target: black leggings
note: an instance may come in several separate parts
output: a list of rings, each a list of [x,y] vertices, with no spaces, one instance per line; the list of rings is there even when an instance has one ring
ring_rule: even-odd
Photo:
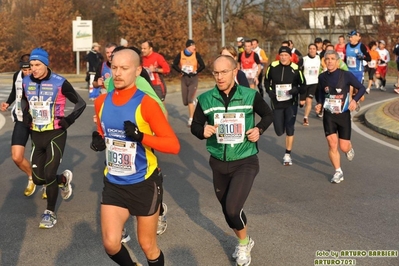
[[[58,195],[58,188],[57,171],[61,161],[66,143],[67,133],[62,129],[55,130],[40,132],[32,131],[31,139],[32,143],[32,152],[31,156],[32,174],[33,182],[37,185],[46,185],[47,201],[47,209],[54,212]]]
[[[235,161],[225,162],[218,160],[211,156],[209,162],[210,165],[213,172],[213,177],[214,189],[217,198],[221,204],[225,219],[231,229],[241,230],[246,226],[247,222],[243,207],[252,187],[254,180],[259,171],[259,163],[257,155],[254,155],[247,158]]]

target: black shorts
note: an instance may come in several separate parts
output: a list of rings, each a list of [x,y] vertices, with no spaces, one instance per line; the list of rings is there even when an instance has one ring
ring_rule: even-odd
[[[298,106],[296,105],[292,105],[292,106],[282,109],[274,109],[273,112],[273,123],[276,135],[279,136],[283,135],[285,131],[287,136],[294,136],[296,117]]]
[[[104,186],[102,194],[102,200],[101,204],[108,205],[112,205],[128,209],[131,216],[151,216],[157,211],[162,201],[163,191],[162,182],[163,184],[163,178],[161,173],[156,169],[149,178],[139,183],[130,185],[121,185],[110,183],[104,176]]]
[[[14,129],[12,135],[12,139],[11,143],[12,147],[14,145],[26,146],[26,144],[28,140],[31,133],[30,126],[29,126],[22,122],[18,121],[16,121],[14,125]]]
[[[326,137],[329,135],[333,134],[338,133],[338,135],[339,139],[350,140],[351,136],[351,115],[349,111],[347,111],[343,113],[337,114],[333,114],[330,112],[326,110],[324,110],[323,121],[323,125]]]
[[[397,69],[399,72],[399,62],[395,63],[397,64]]]
[[[368,70],[369,80],[373,80],[374,78],[374,76],[376,72],[376,68],[368,68]]]
[[[306,98],[313,98],[311,99],[315,98],[315,94],[317,89],[318,84],[310,84],[312,85],[307,85],[305,86],[306,92]]]

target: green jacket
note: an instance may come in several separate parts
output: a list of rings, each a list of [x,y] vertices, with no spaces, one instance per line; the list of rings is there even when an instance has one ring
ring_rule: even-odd
[[[245,128],[232,126],[234,124],[225,124],[220,119],[217,130],[217,134],[213,134],[207,141],[206,146],[209,153],[215,158],[222,161],[233,161],[243,159],[258,153],[257,144],[248,140],[245,134],[245,132],[255,126],[255,119],[253,107],[255,96],[258,91],[237,85],[237,89],[230,101],[226,110],[225,103],[216,86],[212,89],[202,94],[197,98],[207,119],[207,123],[211,125],[215,125],[215,117],[226,117],[222,114],[228,113],[235,114],[240,113],[244,113]],[[244,138],[243,142],[236,144],[224,144],[218,143],[217,139],[223,137],[226,132],[231,134],[235,134],[239,135],[244,134]]]

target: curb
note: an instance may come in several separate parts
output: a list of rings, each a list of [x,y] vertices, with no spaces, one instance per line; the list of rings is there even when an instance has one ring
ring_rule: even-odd
[[[384,109],[387,106],[398,100],[399,99],[395,99],[385,103],[371,107],[365,112],[364,119],[366,125],[370,128],[379,133],[392,138],[399,140],[399,125],[398,121],[385,114]]]

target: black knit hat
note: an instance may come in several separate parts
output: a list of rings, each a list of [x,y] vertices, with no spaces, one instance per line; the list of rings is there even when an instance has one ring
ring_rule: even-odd
[[[279,52],[278,53],[280,54],[284,52],[289,54],[290,56],[291,54],[291,49],[289,47],[285,46],[281,46],[279,49]]]
[[[186,41],[186,47],[188,47],[192,45],[195,45],[195,42],[193,40],[189,39]]]

